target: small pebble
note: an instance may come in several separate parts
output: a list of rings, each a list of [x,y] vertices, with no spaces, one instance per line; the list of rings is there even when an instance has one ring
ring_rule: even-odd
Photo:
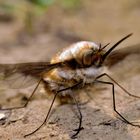
[[[0,120],[2,120],[6,118],[6,115],[2,113],[0,113]]]

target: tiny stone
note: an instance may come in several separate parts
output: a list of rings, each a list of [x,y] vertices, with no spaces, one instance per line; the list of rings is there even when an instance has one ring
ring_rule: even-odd
[[[6,118],[6,115],[2,113],[0,113],[0,120],[2,120]]]
[[[50,137],[54,137],[55,135],[54,134],[50,134]]]

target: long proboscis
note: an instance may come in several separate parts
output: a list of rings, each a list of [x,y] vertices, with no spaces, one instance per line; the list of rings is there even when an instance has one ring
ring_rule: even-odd
[[[113,50],[122,42],[131,36],[133,33],[131,33],[129,34],[120,40],[111,47],[103,56],[102,61],[103,59],[102,64],[106,58],[112,51]]]

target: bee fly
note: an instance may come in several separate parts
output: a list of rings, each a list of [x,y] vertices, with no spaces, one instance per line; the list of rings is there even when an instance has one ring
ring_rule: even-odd
[[[32,63],[12,64],[0,64],[0,69],[1,77],[3,77],[2,81],[3,80],[8,82],[12,81],[12,85],[15,80],[10,80],[15,78],[12,77],[16,77],[18,76],[14,76],[18,74],[23,76],[23,77],[27,79],[26,83],[31,82],[31,79],[27,77],[34,77],[38,79],[38,83],[36,87],[25,104],[24,106],[19,107],[7,108],[11,110],[14,109],[18,109],[26,107],[28,103],[34,94],[41,82],[44,83],[45,88],[48,94],[49,93],[54,93],[54,97],[47,114],[45,119],[41,125],[36,129],[30,133],[25,135],[25,137],[31,135],[40,129],[46,122],[51,111],[54,102],[56,98],[59,98],[61,102],[71,99],[73,100],[78,110],[79,116],[79,124],[77,129],[75,129],[75,132],[72,137],[74,139],[83,128],[82,125],[82,114],[80,110],[79,104],[75,97],[73,93],[76,89],[83,88],[87,85],[90,84],[99,83],[109,85],[113,86],[112,87],[113,101],[113,109],[123,121],[133,126],[135,126],[140,127],[139,125],[134,124],[130,122],[126,119],[116,110],[115,97],[114,87],[114,83],[118,85],[124,92],[130,96],[138,98],[140,98],[140,97],[131,94],[127,91],[112,78],[106,73],[103,73],[103,69],[105,64],[107,64],[105,62],[113,50],[122,42],[132,35],[133,34],[129,34],[120,40],[107,51],[105,51],[105,48],[110,44],[108,44],[104,46],[98,45],[93,42],[85,41],[78,42],[63,50],[55,56],[53,57],[49,63],[43,62]],[[113,82],[108,82],[100,80],[100,78],[105,76],[107,77]],[[8,110],[6,109],[0,109],[3,110]]]

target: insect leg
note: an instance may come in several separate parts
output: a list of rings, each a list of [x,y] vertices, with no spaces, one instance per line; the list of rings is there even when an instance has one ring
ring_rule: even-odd
[[[106,73],[104,73],[102,74],[95,79],[95,80],[100,78],[104,76],[108,77],[110,80],[111,80],[117,85],[127,94],[132,97],[139,98],[140,98],[140,96],[138,96],[134,95],[129,92],[124,88],[117,82],[111,77]]]
[[[71,137],[72,139],[76,138],[76,137],[83,128],[82,126],[81,128],[82,122],[82,113],[81,113],[79,105],[77,101],[73,95],[74,94],[70,94],[70,95],[77,107],[79,114],[79,124],[78,129],[73,130],[77,132],[71,136],[73,137]],[[69,87],[65,89],[60,90],[59,92],[70,89],[73,89],[83,83],[82,82],[81,80],[80,82],[76,84],[71,87]]]
[[[80,84],[82,83],[80,82],[76,84],[71,87],[70,87],[63,89],[60,90],[56,92],[56,93],[51,104],[47,114],[42,124],[32,132],[25,135],[23,136],[25,137],[29,136],[35,133],[36,132],[46,123],[52,108],[55,100],[58,94],[63,91],[70,89],[72,89],[76,87]]]
[[[57,92],[54,97],[49,109],[44,121],[43,122],[39,127],[32,132],[25,135],[23,136],[26,137],[33,134],[37,131],[45,124],[47,120],[53,105],[56,98],[59,93],[60,92]]]
[[[71,139],[72,137],[72,139],[76,138],[76,137],[83,128],[82,126],[81,128],[82,124],[82,114],[78,103],[74,96],[72,94],[69,96],[71,96],[73,100],[77,107],[79,114],[79,124],[78,128],[73,131],[76,131],[76,133],[72,135]]]
[[[114,109],[115,113],[118,113],[116,114],[120,116],[120,119],[121,117],[124,122],[133,126],[140,127],[140,125],[137,125],[130,122],[122,115],[117,111],[116,106],[115,97],[114,84],[110,82],[101,81],[99,80],[95,80],[95,82],[103,84],[111,85],[112,87],[113,101],[113,111]]]
[[[35,92],[39,86],[42,80],[41,78],[40,80],[37,84],[29,98],[27,99],[26,103],[22,106],[17,107],[13,107],[9,108],[1,109],[0,110],[11,110],[25,108],[26,107],[33,96]]]

